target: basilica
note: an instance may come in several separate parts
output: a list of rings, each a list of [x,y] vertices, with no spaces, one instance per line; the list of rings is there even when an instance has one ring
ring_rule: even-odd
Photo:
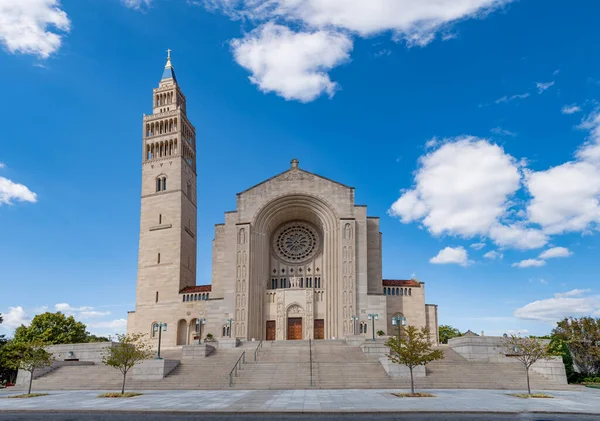
[[[215,225],[212,247],[212,277],[210,285],[196,285],[197,217],[196,132],[186,113],[186,98],[178,82],[169,56],[162,78],[153,92],[153,113],[143,117],[142,180],[138,269],[135,311],[128,312],[127,333],[147,333],[156,343],[160,334],[163,347],[193,344],[209,335],[216,340],[224,337],[245,340],[267,340],[336,339],[359,334],[371,338],[382,332],[386,335],[396,333],[394,320],[405,320],[405,324],[430,328],[432,342],[438,343],[438,305],[425,304],[425,284],[416,279],[404,280],[382,280],[382,237],[379,218],[368,215],[366,206],[355,204],[354,188],[302,169],[298,160],[293,159],[284,171],[237,194],[236,210],[225,213],[224,222]]]

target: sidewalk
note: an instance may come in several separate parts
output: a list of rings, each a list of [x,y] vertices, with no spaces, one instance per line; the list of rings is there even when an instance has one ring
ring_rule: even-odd
[[[555,399],[522,399],[505,395],[512,391],[486,390],[428,390],[436,398],[398,398],[390,394],[401,390],[294,390],[284,391],[272,390],[244,391],[143,391],[143,396],[125,399],[96,398],[100,391],[51,391],[49,396],[26,399],[4,399],[9,395],[23,392],[0,390],[0,411],[130,411],[235,412],[377,412],[488,412],[519,413],[526,412],[600,414],[600,389],[581,388],[576,390],[547,392]]]

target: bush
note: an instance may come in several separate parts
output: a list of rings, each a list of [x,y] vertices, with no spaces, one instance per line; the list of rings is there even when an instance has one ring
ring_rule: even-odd
[[[380,336],[384,336],[385,334],[385,332],[381,330],[379,330],[378,332],[377,330],[377,335]]]
[[[208,341],[212,341],[214,340],[214,336],[210,333],[209,332],[206,336],[205,340]]]

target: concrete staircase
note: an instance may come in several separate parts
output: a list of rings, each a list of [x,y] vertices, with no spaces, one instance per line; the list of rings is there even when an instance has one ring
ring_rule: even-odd
[[[351,347],[342,340],[312,341],[312,349],[307,341],[291,341],[263,342],[256,362],[253,356],[259,342],[246,342],[236,349],[216,349],[209,357],[198,359],[181,359],[181,349],[163,351],[162,357],[180,360],[180,365],[161,381],[139,381],[129,378],[126,387],[130,390],[154,389],[159,390],[195,390],[242,389],[249,390],[272,389],[311,389],[310,355],[312,351],[312,389],[389,389],[396,388],[409,389],[410,379],[389,378],[377,358],[365,356],[359,347]],[[517,362],[490,363],[468,361],[448,347],[440,346],[446,356],[444,360],[430,363],[426,367],[427,378],[415,378],[415,386],[420,389],[512,389],[523,390],[526,386],[525,369]],[[62,389],[95,390],[120,390],[123,375],[118,370],[101,365],[60,367],[34,380],[33,390],[58,390]],[[555,384],[541,375],[531,371],[532,388],[537,390],[566,388]],[[229,386],[229,373],[244,350],[246,353],[246,364],[242,364],[237,377],[233,377],[233,386]]]

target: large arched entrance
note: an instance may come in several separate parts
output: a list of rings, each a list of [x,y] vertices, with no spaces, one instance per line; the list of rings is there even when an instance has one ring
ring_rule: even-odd
[[[298,304],[293,304],[288,307],[287,314],[287,340],[303,340],[303,333],[304,311]]]

